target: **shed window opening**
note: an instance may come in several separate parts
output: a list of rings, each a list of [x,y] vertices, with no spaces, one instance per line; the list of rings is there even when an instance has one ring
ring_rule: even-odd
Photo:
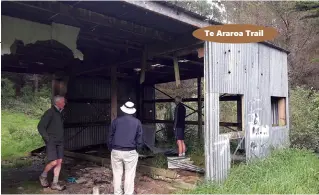
[[[286,124],[286,98],[284,97],[271,97],[271,110],[272,126],[285,126]]]

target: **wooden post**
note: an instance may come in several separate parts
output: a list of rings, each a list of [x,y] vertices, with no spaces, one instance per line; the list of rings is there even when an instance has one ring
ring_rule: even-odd
[[[52,75],[51,86],[51,100],[52,106],[54,104],[53,101],[53,97],[57,95],[56,92],[56,84],[57,82],[54,74]]]
[[[114,66],[112,66],[111,69],[111,121],[113,121],[117,116],[117,68]]]
[[[201,77],[200,75],[197,79],[197,89],[198,105],[198,138],[201,142],[202,140],[202,112],[202,100],[201,102],[202,94],[201,81]]]
[[[243,130],[242,126],[243,127],[242,123],[243,119],[242,121],[243,114],[242,116],[243,111],[242,102],[243,102],[242,99],[244,97],[242,97],[238,100],[237,101],[237,123],[239,123],[237,127],[238,129],[238,131],[242,131]]]
[[[145,46],[143,53],[141,62],[141,66],[140,79],[140,84],[144,83],[145,79],[146,70],[147,66],[147,50]]]
[[[176,57],[173,58],[174,66],[174,71],[175,75],[176,85],[178,88],[180,85],[180,74],[179,70],[178,61]]]
[[[55,95],[55,81],[54,76],[52,76],[51,85],[51,100]]]
[[[142,119],[140,117],[141,104],[141,102],[140,98],[141,100],[140,89],[140,84],[137,82],[135,86],[136,86],[136,107],[137,109],[136,116],[138,119]]]
[[[136,90],[137,88],[136,93],[136,104],[137,112],[136,114],[138,119],[142,120],[143,118],[143,97],[144,93],[143,93],[144,91],[143,84],[141,84],[138,82],[137,81]]]
[[[139,112],[139,117],[141,118],[138,118],[142,121],[144,118],[144,84],[141,84],[139,87],[139,99],[140,97],[139,102],[140,106],[139,104],[140,109]]]

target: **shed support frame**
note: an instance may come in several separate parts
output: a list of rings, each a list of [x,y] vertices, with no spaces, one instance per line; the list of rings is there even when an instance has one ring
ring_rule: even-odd
[[[202,93],[201,82],[201,78],[200,75],[197,79],[197,93],[198,101],[197,99],[198,109],[198,138],[201,142],[203,138],[203,137],[202,134],[203,136],[202,127],[202,99],[201,101],[202,97],[202,95],[201,91]]]

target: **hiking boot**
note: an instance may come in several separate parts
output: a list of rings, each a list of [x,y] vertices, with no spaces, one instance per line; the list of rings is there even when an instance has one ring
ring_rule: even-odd
[[[39,176],[40,184],[41,182],[42,187],[48,187],[49,185],[48,181],[46,177]]]
[[[54,190],[62,191],[63,190],[66,188],[63,184],[63,186],[57,183],[52,183],[51,185],[51,189]]]

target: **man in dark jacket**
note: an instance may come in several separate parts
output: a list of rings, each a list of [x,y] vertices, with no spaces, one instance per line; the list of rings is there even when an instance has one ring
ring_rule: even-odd
[[[185,156],[186,147],[184,141],[185,123],[185,119],[186,111],[185,106],[181,103],[182,99],[179,95],[175,99],[176,106],[174,114],[174,131],[177,142],[178,148],[178,152],[179,156]]]
[[[43,172],[39,178],[40,182],[43,187],[48,187],[49,183],[47,179],[47,175],[49,171],[53,168],[54,176],[53,181],[51,185],[51,189],[56,190],[62,190],[66,187],[58,184],[59,175],[60,173],[63,155],[64,149],[63,145],[64,139],[64,133],[63,122],[62,118],[61,113],[64,108],[65,104],[65,98],[61,96],[55,96],[53,99],[53,106],[45,112],[40,121],[38,125],[38,130],[43,139],[45,143],[46,147],[47,158],[49,162],[46,166]]]
[[[140,121],[132,115],[137,111],[134,107],[134,103],[130,102],[127,102],[120,108],[124,115],[113,120],[110,128],[108,145],[111,152],[111,160],[113,175],[114,194],[122,194],[122,187],[121,189],[123,170],[123,163],[124,165],[125,173],[124,192],[129,195],[134,193],[134,183],[138,158],[137,149],[141,148],[143,144],[142,131],[142,126]]]

